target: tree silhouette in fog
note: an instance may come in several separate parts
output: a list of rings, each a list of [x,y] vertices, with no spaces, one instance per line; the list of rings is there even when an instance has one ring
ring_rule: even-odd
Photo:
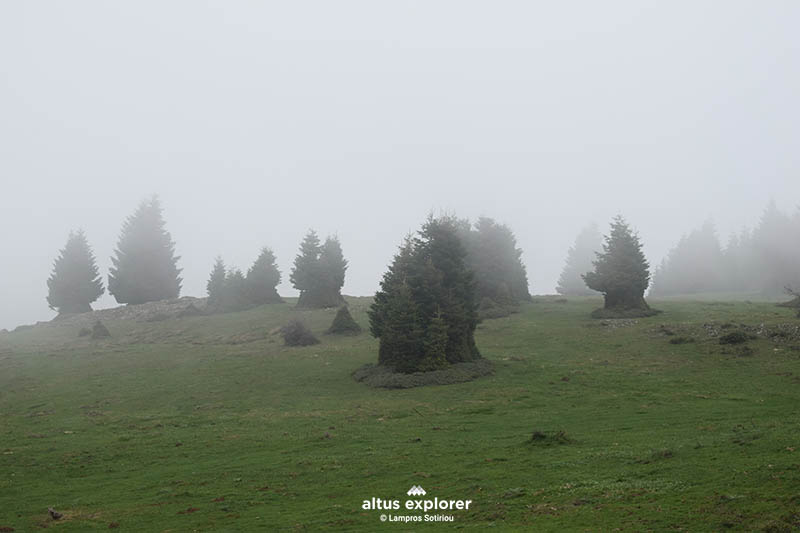
[[[560,275],[556,289],[559,294],[567,296],[581,296],[596,295],[597,293],[586,285],[582,275],[593,269],[593,265],[597,252],[602,251],[602,237],[595,224],[591,224],[582,230],[578,235],[573,245],[568,251],[566,262]]]
[[[179,275],[181,270],[176,266],[179,257],[175,256],[175,245],[165,227],[160,201],[156,195],[140,203],[134,213],[124,221],[110,271],[108,282],[109,291],[119,303],[136,304],[179,297],[182,280]]]
[[[82,230],[70,233],[66,245],[60,252],[54,263],[52,274],[47,281],[48,291],[47,301],[51,309],[57,310],[61,314],[87,312],[91,310],[91,303],[97,300],[104,292],[104,287],[97,268],[94,255]]]
[[[344,283],[347,266],[347,262],[344,258],[340,242],[337,237],[328,237],[322,245],[315,230],[310,230],[304,238],[290,274],[290,280],[295,288],[301,292],[298,301],[298,307],[320,308],[335,307],[345,302],[341,294],[341,289]]]

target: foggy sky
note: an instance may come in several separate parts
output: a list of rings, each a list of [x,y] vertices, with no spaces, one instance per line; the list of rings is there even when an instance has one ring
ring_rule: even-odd
[[[217,2],[36,2],[8,0],[0,8],[0,329],[54,317],[44,301],[53,261],[71,229],[84,228],[105,280],[122,221],[147,194],[159,193],[183,269],[184,295],[202,296],[216,254],[229,265],[247,269],[263,244],[274,248],[283,276],[280,294],[295,294],[288,282],[290,266],[306,229],[339,236],[349,265],[344,294],[371,295],[404,234],[417,229],[428,212],[451,211],[463,217],[491,216],[513,227],[523,251],[533,293],[552,293],[568,248],[582,227],[594,220],[604,232],[611,217],[620,212],[638,229],[651,265],[655,266],[682,234],[713,217],[725,242],[728,233],[755,223],[771,196],[787,212],[800,203],[800,108],[796,102],[800,93],[800,2],[505,2],[501,1]],[[94,308],[118,305],[106,294]]]

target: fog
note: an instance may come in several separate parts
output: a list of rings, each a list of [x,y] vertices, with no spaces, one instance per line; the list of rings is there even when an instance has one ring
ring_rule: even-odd
[[[264,245],[273,247],[283,274],[282,295],[296,294],[288,282],[290,266],[306,229],[339,236],[349,264],[344,294],[371,295],[404,234],[417,228],[429,212],[448,211],[463,217],[491,216],[514,229],[528,270],[532,293],[553,293],[567,251],[582,228],[594,220],[604,232],[611,217],[620,212],[638,230],[651,265],[657,265],[680,237],[711,218],[723,241],[743,226],[754,226],[770,197],[789,213],[800,203],[800,106],[800,37],[796,30],[800,7],[797,2],[442,2],[19,2],[0,3],[0,329],[54,317],[45,300],[51,265],[71,229],[84,228],[105,281],[122,221],[148,194],[159,193],[183,269],[183,295],[202,296],[215,255],[224,256],[227,265],[247,268]],[[117,305],[107,293],[93,307]]]

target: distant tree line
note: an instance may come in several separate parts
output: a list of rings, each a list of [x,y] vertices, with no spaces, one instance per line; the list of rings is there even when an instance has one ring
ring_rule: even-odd
[[[707,222],[701,227],[682,237],[655,271],[650,295],[657,296],[704,293],[755,293],[773,297],[784,294],[786,287],[800,289],[800,208],[791,216],[779,210],[774,202],[770,202],[765,209],[756,227],[751,230],[746,228],[736,235],[731,236],[726,245],[722,246],[712,222]]]

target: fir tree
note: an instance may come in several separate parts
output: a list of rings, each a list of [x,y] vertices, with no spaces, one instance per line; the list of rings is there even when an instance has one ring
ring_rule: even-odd
[[[474,272],[477,294],[482,307],[504,306],[508,308],[530,300],[526,268],[521,260],[522,250],[517,248],[515,236],[509,227],[486,217],[480,217],[472,229],[468,221],[459,221],[459,227],[467,252],[467,265]]]
[[[166,229],[159,200],[156,196],[142,202],[134,213],[124,221],[110,271],[108,285],[109,291],[119,303],[136,304],[179,297],[181,286],[180,270],[177,266],[178,257],[174,255],[175,245]]]
[[[219,304],[221,300],[223,292],[225,288],[226,271],[224,263],[221,257],[217,257],[213,268],[206,286],[208,297],[208,303],[213,306]]]
[[[300,247],[300,253],[296,256],[290,278],[294,287],[300,291],[298,302],[298,307],[322,308],[340,306],[344,301],[340,291],[344,283],[347,262],[344,258],[339,240],[334,237],[328,237],[322,246],[316,233],[312,229],[305,237]]]
[[[313,292],[317,286],[318,280],[318,269],[319,257],[321,249],[319,238],[316,232],[312,228],[305,236],[300,246],[300,250],[294,261],[293,267],[290,276],[290,280],[293,286],[301,292],[301,300],[304,293]]]
[[[347,304],[339,308],[331,325],[327,332],[329,334],[356,335],[361,332],[361,327],[353,318],[349,311]]]
[[[702,227],[681,238],[677,245],[672,249],[654,274],[649,294],[653,296],[658,296],[718,291],[724,288],[724,256],[716,232],[715,226],[711,221],[707,221]]]
[[[240,269],[234,268],[227,272],[224,285],[219,304],[223,311],[238,311],[246,309],[252,306],[249,296],[247,282],[245,277]]]
[[[251,302],[256,305],[261,305],[269,303],[279,303],[283,301],[277,292],[276,288],[281,279],[281,274],[276,263],[276,258],[271,249],[265,247],[261,250],[260,254],[254,263],[248,271],[246,276],[248,295]]]
[[[379,363],[400,372],[412,372],[437,368],[443,365],[478,359],[480,355],[474,341],[474,331],[478,321],[475,285],[472,274],[466,264],[467,253],[460,234],[459,221],[451,217],[435,219],[430,217],[416,238],[406,240],[383,279],[369,312],[370,328],[373,335],[379,338]],[[443,338],[442,329],[447,333]]]
[[[604,309],[612,313],[596,313],[596,316],[610,316],[615,313],[624,316],[653,314],[644,298],[644,293],[649,283],[649,265],[643,254],[638,236],[634,234],[621,216],[616,216],[612,223],[610,235],[606,236],[603,251],[597,254],[597,259],[594,263],[594,271],[586,273],[583,277],[588,287],[604,294],[605,302]]]
[[[320,252],[318,268],[318,272],[321,279],[319,285],[320,294],[317,298],[318,306],[323,307],[332,307],[343,304],[344,300],[341,294],[341,289],[344,284],[346,271],[348,262],[344,258],[340,242],[337,237],[328,237],[322,246]]]
[[[47,301],[51,309],[57,310],[61,314],[86,312],[91,311],[91,303],[95,301],[105,292],[92,251],[82,230],[70,233],[66,244],[55,261],[52,273],[47,281],[48,289]]]
[[[559,278],[556,290],[559,294],[567,296],[586,296],[596,294],[596,292],[588,288],[582,276],[593,268],[593,261],[596,257],[596,253],[602,250],[602,238],[595,223],[583,229],[578,235],[573,246],[568,251],[566,262]]]

